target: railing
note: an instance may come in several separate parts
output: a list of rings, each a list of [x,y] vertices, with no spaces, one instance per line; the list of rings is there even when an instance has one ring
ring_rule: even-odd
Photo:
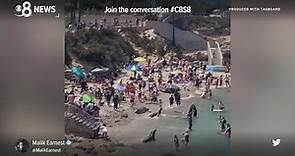
[[[67,112],[76,113],[80,116],[84,118],[90,119],[93,120],[98,120],[92,115],[91,115],[87,112],[77,106],[76,106],[72,104],[65,104],[65,107],[67,108],[65,108]]]
[[[207,45],[208,51],[207,49],[208,53],[208,63],[210,66],[213,62],[212,63],[213,57],[213,53],[212,55],[211,47],[209,41],[207,41]]]

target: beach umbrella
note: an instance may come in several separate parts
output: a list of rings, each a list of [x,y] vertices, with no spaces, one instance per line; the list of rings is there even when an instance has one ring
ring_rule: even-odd
[[[207,65],[207,71],[212,72],[225,72],[226,71],[226,67],[225,66],[217,65]]]
[[[83,101],[84,103],[88,103],[92,101],[92,97],[89,95],[86,94],[82,96]]]
[[[71,71],[72,69],[72,74],[73,74],[78,77],[81,78],[83,78],[84,80],[85,76],[85,75],[80,67],[75,66],[73,67],[72,67]]]
[[[114,87],[115,90],[120,91],[124,91],[125,89],[125,87],[124,86],[119,84],[115,84]]]
[[[133,65],[130,70],[133,71],[140,71],[140,67],[137,65]]]
[[[96,73],[105,72],[109,70],[109,68],[96,68],[90,71],[93,73]]]
[[[141,57],[137,57],[133,60],[136,62],[145,62],[147,60],[145,58]]]

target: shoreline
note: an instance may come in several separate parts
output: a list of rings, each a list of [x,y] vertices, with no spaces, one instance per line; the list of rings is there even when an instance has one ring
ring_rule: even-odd
[[[125,125],[120,125],[115,127],[109,128],[109,130],[111,137],[111,141],[91,139],[85,139],[81,142],[72,144],[75,145],[70,148],[75,148],[74,152],[82,152],[86,150],[80,150],[83,145],[84,149],[88,146],[94,146],[96,150],[100,153],[101,152],[106,154],[104,155],[120,155],[125,153],[134,152],[138,152],[146,149],[154,148],[158,145],[163,144],[163,140],[162,139],[172,135],[171,130],[172,130],[178,133],[183,132],[184,128],[179,128],[175,129],[172,127],[165,125],[159,132],[160,137],[157,141],[150,143],[145,144],[140,141],[142,138],[137,136],[142,136],[142,137],[148,133],[148,128],[139,126],[145,123],[161,123],[165,120],[172,121],[179,120],[185,124],[185,119],[180,119],[185,116],[182,112],[180,116],[177,112],[176,115],[174,115],[178,117],[172,117],[175,108],[185,110],[188,108],[192,100],[196,102],[199,108],[199,105],[205,106],[206,110],[200,108],[200,119],[205,118],[203,115],[206,114],[214,114],[209,112],[209,104],[207,111],[207,106],[210,102],[217,101],[221,96],[215,97],[210,100],[206,99],[202,99],[201,97],[195,97],[184,99],[183,104],[179,107],[170,108],[167,110],[163,110],[163,114],[163,115],[156,119],[147,118],[147,113],[141,116],[141,118],[137,118],[131,121]],[[229,142],[229,139],[214,133],[213,136],[209,135],[201,136],[211,140],[216,140],[213,138],[217,137],[225,142]],[[203,133],[207,134],[207,127],[200,128],[197,130],[193,130],[194,133]],[[227,94],[229,88],[222,88],[212,91],[215,92],[222,92],[225,94]],[[113,146],[113,151],[109,152],[104,151],[110,148],[109,146]],[[162,152],[168,151],[171,148],[165,147]],[[216,126],[216,132],[218,131],[217,124]],[[126,139],[130,138],[130,141],[126,141]],[[196,124],[200,124],[198,120]],[[137,129],[133,131],[134,128],[137,127]],[[203,146],[202,144],[197,146]],[[118,133],[115,135],[111,134]],[[167,114],[166,117],[164,114]],[[228,112],[228,110],[225,111]]]

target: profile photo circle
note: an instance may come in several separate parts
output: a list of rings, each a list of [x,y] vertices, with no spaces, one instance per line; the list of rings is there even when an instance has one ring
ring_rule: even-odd
[[[15,150],[21,153],[24,153],[28,151],[29,149],[29,142],[25,139],[22,138],[18,140],[15,145]]]

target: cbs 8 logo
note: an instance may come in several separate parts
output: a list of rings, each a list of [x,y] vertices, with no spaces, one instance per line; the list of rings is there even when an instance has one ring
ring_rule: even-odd
[[[17,5],[15,8],[15,9],[17,12],[21,12],[21,14],[16,16],[19,16],[28,17],[32,15],[31,4],[30,2],[26,1],[21,5]]]

